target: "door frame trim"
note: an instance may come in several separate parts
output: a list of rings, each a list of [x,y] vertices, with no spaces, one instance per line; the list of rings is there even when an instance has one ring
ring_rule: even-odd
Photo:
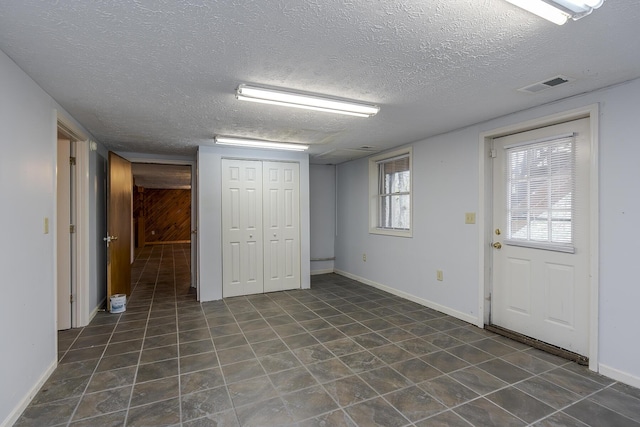
[[[198,271],[199,258],[197,246],[198,234],[198,204],[197,159],[182,159],[179,157],[160,157],[156,158],[147,154],[130,152],[114,151],[114,152],[132,163],[143,163],[165,165],[177,165],[190,166],[191,170],[191,231],[196,230],[196,243],[194,246],[192,237],[190,260],[192,264],[191,271],[191,287],[196,287],[197,299],[200,302],[200,283]],[[133,217],[132,219],[132,257],[135,257],[135,237],[133,227]]]
[[[492,139],[499,137],[582,118],[589,118],[591,137],[590,145],[591,151],[589,178],[590,192],[590,223],[589,228],[590,252],[588,256],[589,264],[589,323],[588,328],[589,350],[589,369],[598,372],[599,312],[599,183],[599,105],[598,103],[501,127],[479,133],[479,156],[478,241],[479,262],[478,317],[476,326],[483,328],[485,324],[489,324],[493,253],[491,249],[493,216],[492,164],[489,160]]]
[[[72,291],[75,297],[71,307],[75,314],[72,318],[72,328],[83,327],[89,324],[91,318],[89,297],[90,269],[90,236],[89,203],[90,182],[89,171],[89,160],[90,142],[89,137],[68,118],[56,110],[56,135],[59,127],[72,137],[71,144],[75,144],[76,170],[75,176],[76,182],[75,190],[76,206],[76,222],[75,226],[76,236],[75,282]],[[57,290],[57,252],[56,254],[55,286]]]

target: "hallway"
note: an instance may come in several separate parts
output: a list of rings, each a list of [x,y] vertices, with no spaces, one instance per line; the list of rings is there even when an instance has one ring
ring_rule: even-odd
[[[59,333],[59,366],[15,425],[20,426],[319,426],[577,426],[640,426],[640,390],[589,372],[586,368],[490,333],[428,308],[334,274],[312,276],[312,289],[233,298],[200,304],[189,284],[189,244],[147,246],[138,252],[132,270],[132,292],[125,314],[99,313],[88,327]]]

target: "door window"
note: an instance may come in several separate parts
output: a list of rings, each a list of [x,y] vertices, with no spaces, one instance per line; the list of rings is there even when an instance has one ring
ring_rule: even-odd
[[[573,239],[575,183],[575,137],[571,134],[554,137],[540,141],[535,141],[505,147],[506,165],[507,234],[505,244],[574,253]]]

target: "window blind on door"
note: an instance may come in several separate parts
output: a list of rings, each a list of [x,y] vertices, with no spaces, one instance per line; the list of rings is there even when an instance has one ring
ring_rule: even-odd
[[[575,189],[576,159],[574,134],[567,134],[544,139],[522,143],[505,147],[506,160],[507,222],[508,227],[505,244],[574,253]]]

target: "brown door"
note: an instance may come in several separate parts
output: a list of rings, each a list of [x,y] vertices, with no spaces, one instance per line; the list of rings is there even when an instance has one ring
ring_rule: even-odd
[[[117,294],[130,294],[131,280],[131,242],[132,192],[133,184],[132,180],[131,163],[112,152],[109,152],[109,162],[107,206],[108,213],[107,218],[107,299],[110,308],[110,296]]]

